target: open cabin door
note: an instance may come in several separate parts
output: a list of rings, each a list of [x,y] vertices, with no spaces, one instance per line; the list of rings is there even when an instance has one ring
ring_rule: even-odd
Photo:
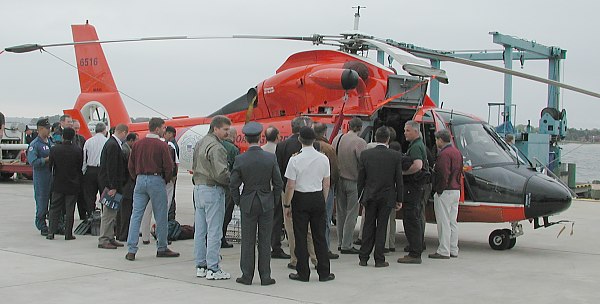
[[[385,106],[392,107],[399,107],[416,108],[422,105],[424,101],[428,83],[419,77],[399,75],[389,75],[387,83],[386,99],[397,96]]]

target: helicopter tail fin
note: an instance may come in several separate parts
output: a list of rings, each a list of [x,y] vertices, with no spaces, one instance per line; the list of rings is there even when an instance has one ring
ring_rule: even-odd
[[[92,125],[100,121],[104,122],[111,127],[121,123],[129,124],[131,120],[119,93],[100,43],[75,44],[76,63],[78,70],[81,92],[75,104],[74,109],[79,110],[83,116],[86,125]],[[97,41],[98,37],[94,27],[86,22],[86,24],[80,25],[72,25],[73,38],[74,42],[90,41]]]

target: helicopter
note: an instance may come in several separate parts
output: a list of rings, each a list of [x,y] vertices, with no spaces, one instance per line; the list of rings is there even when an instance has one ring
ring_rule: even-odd
[[[82,122],[81,134],[87,137],[91,136],[90,128],[101,120],[112,126],[123,123],[128,125],[130,132],[136,132],[142,136],[147,132],[147,123],[132,123],[101,46],[107,43],[165,40],[212,39],[279,39],[310,42],[315,45],[335,45],[339,50],[308,50],[291,55],[276,71],[275,75],[262,81],[242,95],[206,117],[177,116],[166,120],[166,125],[176,128],[182,168],[191,168],[194,145],[208,132],[211,116],[226,115],[233,121],[232,127],[239,131],[248,120],[279,128],[281,141],[291,135],[290,121],[299,115],[308,116],[327,125],[330,141],[341,131],[347,130],[350,118],[358,117],[363,120],[362,137],[368,142],[372,141],[376,129],[382,126],[394,128],[405,149],[408,145],[402,133],[405,121],[414,120],[421,122],[421,133],[428,148],[435,154],[434,132],[444,129],[451,131],[454,144],[463,156],[464,165],[458,222],[510,223],[511,228],[493,230],[488,239],[491,249],[504,250],[514,248],[517,237],[523,234],[522,221],[533,222],[534,228],[549,227],[560,222],[551,222],[548,218],[570,208],[573,194],[562,182],[539,171],[532,165],[523,163],[511,153],[511,148],[485,121],[471,115],[438,108],[426,93],[430,81],[449,82],[445,71],[431,66],[428,62],[415,56],[415,51],[391,44],[386,40],[358,32],[355,13],[355,30],[337,35],[287,36],[263,36],[237,35],[226,37],[187,36],[157,37],[101,41],[91,24],[72,25],[73,42],[46,45],[30,44],[6,48],[7,52],[21,53],[59,46],[74,46],[81,91],[73,108],[63,111]],[[513,75],[598,97],[598,94],[558,82],[519,72],[444,55],[436,54],[441,59]],[[361,55],[370,50],[379,50],[388,53],[390,61],[397,60],[408,75],[401,75],[393,68]],[[427,222],[435,223],[435,217],[431,203],[426,211]],[[242,135],[233,140],[243,151],[248,147]],[[266,142],[264,135],[260,142]]]

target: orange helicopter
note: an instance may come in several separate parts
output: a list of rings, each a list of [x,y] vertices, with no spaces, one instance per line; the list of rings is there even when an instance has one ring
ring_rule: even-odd
[[[312,50],[293,54],[276,70],[276,74],[260,83],[207,117],[173,117],[166,120],[166,125],[176,127],[182,168],[191,168],[194,144],[206,134],[212,115],[227,115],[238,131],[250,120],[277,127],[282,140],[291,135],[290,120],[300,115],[310,116],[314,121],[327,123],[330,140],[339,132],[347,129],[349,118],[360,117],[363,121],[362,137],[368,142],[372,140],[375,130],[382,125],[395,128],[405,149],[407,144],[403,137],[404,122],[412,119],[422,122],[422,135],[427,146],[435,154],[434,132],[447,128],[453,135],[454,145],[461,151],[464,161],[463,181],[458,218],[459,222],[511,223],[511,229],[497,229],[489,235],[489,245],[498,251],[515,247],[517,237],[524,233],[520,221],[528,220],[534,222],[534,228],[547,227],[560,222],[550,222],[549,217],[568,209],[571,204],[572,192],[561,182],[542,173],[531,165],[523,163],[511,153],[511,149],[492,127],[480,119],[470,115],[438,108],[426,93],[429,81],[449,82],[445,71],[432,67],[428,62],[413,55],[414,50],[405,50],[384,40],[355,31],[332,36],[316,35],[303,37],[271,36],[194,37],[190,36],[160,37],[103,41],[99,40],[95,28],[87,23],[82,25],[72,25],[73,42],[47,45],[30,44],[6,48],[5,51],[19,53],[59,46],[74,45],[81,91],[73,109],[63,111],[83,122],[81,131],[84,136],[92,136],[88,127],[102,120],[112,127],[121,123],[128,124],[130,131],[144,135],[147,131],[147,123],[132,123],[112,75],[101,45],[105,43],[162,40],[208,39],[223,38],[246,39],[279,39],[309,41],[314,44],[335,45],[340,50]],[[572,86],[514,71],[467,60],[438,54],[440,59],[505,73],[568,89]],[[391,59],[398,61],[410,76],[400,75],[394,70],[359,54],[375,49],[388,53]],[[244,150],[248,147],[242,136],[238,135],[234,142]],[[428,222],[436,222],[432,206],[426,209]],[[595,93],[576,88],[578,92],[598,97]]]

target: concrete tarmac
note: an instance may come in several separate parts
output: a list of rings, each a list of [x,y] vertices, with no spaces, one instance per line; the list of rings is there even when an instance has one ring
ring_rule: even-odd
[[[438,246],[436,225],[428,224],[426,230],[427,249],[421,265],[405,265],[396,263],[396,259],[402,256],[405,239],[400,220],[396,240],[397,251],[385,255],[391,266],[384,268],[374,268],[372,259],[367,267],[359,267],[357,255],[340,255],[340,259],[331,261],[331,268],[336,277],[334,281],[320,283],[314,269],[309,283],[288,280],[287,260],[271,260],[272,276],[278,281],[275,285],[262,287],[257,273],[252,286],[238,285],[234,279],[240,276],[239,264],[240,246],[222,250],[222,268],[232,274],[232,280],[216,281],[196,278],[193,257],[193,240],[175,241],[169,248],[182,254],[179,258],[155,258],[155,244],[141,246],[134,262],[125,260],[126,249],[109,250],[97,248],[97,237],[87,235],[68,242],[60,235],[54,241],[45,240],[34,227],[34,212],[33,187],[31,181],[0,181],[0,303],[135,303],[383,303],[387,302],[426,303],[599,303],[600,245],[598,231],[600,203],[585,201],[574,201],[570,209],[552,220],[568,219],[576,222],[572,236],[570,223],[558,238],[562,224],[534,231],[531,223],[523,222],[525,235],[518,238],[515,248],[505,251],[493,251],[487,242],[490,231],[500,228],[509,228],[509,224],[487,224],[469,223],[459,224],[459,259],[433,260],[426,257]],[[192,186],[188,175],[180,173],[177,188],[177,220],[183,224],[193,224]],[[335,227],[332,232],[332,250],[336,252]]]

